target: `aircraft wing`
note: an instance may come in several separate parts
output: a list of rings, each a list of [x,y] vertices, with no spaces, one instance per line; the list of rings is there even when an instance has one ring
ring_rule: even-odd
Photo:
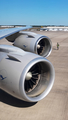
[[[33,27],[29,26],[25,26],[27,27],[21,27],[15,28],[3,29],[0,30],[0,40],[3,38],[7,37],[22,30],[25,30]]]

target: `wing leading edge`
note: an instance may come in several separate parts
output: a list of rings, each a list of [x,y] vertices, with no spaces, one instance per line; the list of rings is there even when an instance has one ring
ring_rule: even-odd
[[[21,27],[15,28],[3,29],[0,30],[0,40],[3,38],[7,37],[22,30],[25,30],[33,27],[29,26],[25,26],[27,27]]]

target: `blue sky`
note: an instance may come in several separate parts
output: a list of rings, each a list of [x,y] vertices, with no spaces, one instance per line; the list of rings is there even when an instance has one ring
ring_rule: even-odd
[[[68,25],[68,0],[0,0],[0,25]]]

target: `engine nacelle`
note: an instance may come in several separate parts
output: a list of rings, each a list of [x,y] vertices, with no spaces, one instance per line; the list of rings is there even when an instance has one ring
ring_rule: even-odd
[[[32,53],[26,52],[25,52],[19,48],[12,46],[4,45],[0,45],[0,88],[13,96],[22,100],[30,102],[36,102],[44,98],[50,91],[53,85],[54,81],[55,74],[53,66],[48,60],[38,55]]]
[[[38,54],[39,55],[46,57],[49,56],[52,50],[52,44],[50,39],[46,36],[45,36],[31,32],[26,32],[28,31],[24,32],[20,32],[19,36],[15,39],[14,44],[14,46],[16,46],[26,51],[27,51]]]

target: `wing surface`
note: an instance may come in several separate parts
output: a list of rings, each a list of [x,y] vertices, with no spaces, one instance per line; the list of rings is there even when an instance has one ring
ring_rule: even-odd
[[[21,27],[15,28],[3,29],[0,30],[0,40],[3,38],[7,37],[22,30],[25,30],[33,27],[29,26],[25,26],[27,27]]]

